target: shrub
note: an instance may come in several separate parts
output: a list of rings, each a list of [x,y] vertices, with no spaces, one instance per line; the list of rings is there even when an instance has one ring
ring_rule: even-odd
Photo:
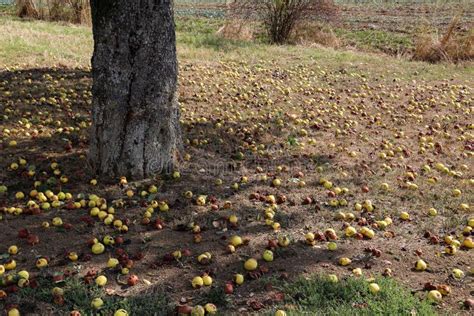
[[[266,31],[269,38],[272,43],[281,44],[288,42],[292,34],[295,30],[297,26],[305,22],[320,18],[326,20],[334,18],[338,12],[337,8],[332,0],[237,0],[230,6],[230,11],[233,18],[247,19],[257,19],[262,20]]]

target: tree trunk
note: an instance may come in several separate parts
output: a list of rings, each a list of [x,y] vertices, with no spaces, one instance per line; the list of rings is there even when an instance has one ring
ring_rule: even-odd
[[[174,167],[180,142],[179,110],[176,91],[177,74],[176,44],[172,0],[91,0],[94,44],[94,52],[92,60],[93,91],[93,119],[89,157],[96,174],[111,177],[126,176],[136,180],[164,172],[170,172]]]

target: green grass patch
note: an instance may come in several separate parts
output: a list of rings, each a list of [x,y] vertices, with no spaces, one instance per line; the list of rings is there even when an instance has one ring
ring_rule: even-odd
[[[422,301],[410,293],[410,291],[399,284],[394,280],[389,278],[377,278],[375,282],[380,285],[380,292],[376,294],[369,293],[369,284],[365,279],[351,278],[334,283],[330,282],[327,278],[320,276],[316,276],[308,279],[301,279],[293,283],[285,285],[283,289],[287,296],[287,303],[297,306],[295,310],[288,313],[294,315],[308,314],[315,315],[435,315],[436,313],[432,306],[426,301]]]
[[[217,35],[216,32],[225,24],[225,20],[221,19],[191,18],[181,17],[176,19],[176,23],[177,43],[183,45],[193,48],[206,48],[225,52],[239,47],[243,47],[251,45],[251,43],[243,41],[226,39]]]
[[[135,315],[167,315],[172,312],[172,306],[167,296],[160,292],[156,291],[145,291],[132,296],[123,297],[107,295],[103,289],[98,287],[94,284],[88,285],[84,283],[81,279],[74,277],[57,284],[45,279],[40,279],[38,288],[33,289],[28,287],[22,288],[17,294],[22,304],[22,311],[35,311],[38,303],[44,303],[54,306],[56,310],[62,314],[67,314],[73,310],[77,310],[83,315],[112,315],[117,309],[124,309]],[[64,305],[55,305],[52,289],[56,286],[62,288],[64,292]],[[105,304],[98,310],[91,307],[91,301],[95,298],[101,298]]]
[[[356,30],[342,29],[340,28],[335,30],[336,35],[341,39],[345,45],[353,46],[359,49],[373,51],[379,51],[390,54],[396,54],[410,51],[413,47],[413,40],[409,35],[380,30]]]

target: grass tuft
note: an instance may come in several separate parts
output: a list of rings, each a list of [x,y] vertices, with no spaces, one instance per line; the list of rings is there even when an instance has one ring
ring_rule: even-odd
[[[323,276],[315,276],[307,279],[301,279],[295,282],[284,286],[284,291],[287,295],[287,303],[295,305],[296,309],[290,314],[315,313],[322,315],[436,315],[435,311],[429,303],[425,301],[421,301],[411,294],[409,290],[398,284],[395,280],[388,278],[380,278],[376,279],[376,283],[380,285],[381,291],[376,294],[371,294],[368,287],[369,283],[362,279],[350,278],[341,281],[337,283],[333,283]]]
[[[459,21],[459,17],[455,17],[448,26],[446,33],[442,36],[438,36],[425,29],[421,31],[415,42],[414,59],[430,62],[432,63],[446,61],[451,62],[455,62],[474,59],[474,29],[472,29],[466,33],[461,33],[457,31]]]
[[[38,280],[39,284],[39,288],[35,289],[27,287],[20,289],[18,294],[22,304],[22,311],[34,311],[39,304],[52,304],[54,299],[52,293],[53,287],[58,286],[64,290],[64,304],[60,306],[54,305],[59,314],[66,314],[73,310],[79,311],[83,315],[93,315],[97,314],[104,315],[110,315],[119,309],[124,309],[128,311],[133,311],[133,315],[167,315],[173,311],[168,297],[160,292],[154,291],[139,293],[133,296],[121,297],[106,294],[104,290],[98,287],[94,284],[88,285],[78,278],[74,277],[65,280],[65,282],[59,284],[55,284],[48,280],[42,278]],[[91,301],[95,298],[100,298],[104,301],[104,305],[97,311],[91,307]]]

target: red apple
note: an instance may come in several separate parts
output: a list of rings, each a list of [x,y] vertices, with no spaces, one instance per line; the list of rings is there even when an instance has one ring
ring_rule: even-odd
[[[38,244],[40,241],[38,235],[30,234],[29,236],[28,234],[27,240],[28,244],[33,246],[34,245]]]
[[[231,282],[227,282],[224,287],[224,290],[225,294],[232,294],[234,290],[233,285]]]
[[[127,284],[130,286],[135,286],[139,281],[139,279],[137,275],[133,274],[129,276],[127,280]]]
[[[18,233],[18,237],[23,239],[28,237],[29,233],[30,234],[28,230],[29,229],[23,228],[19,230]]]

